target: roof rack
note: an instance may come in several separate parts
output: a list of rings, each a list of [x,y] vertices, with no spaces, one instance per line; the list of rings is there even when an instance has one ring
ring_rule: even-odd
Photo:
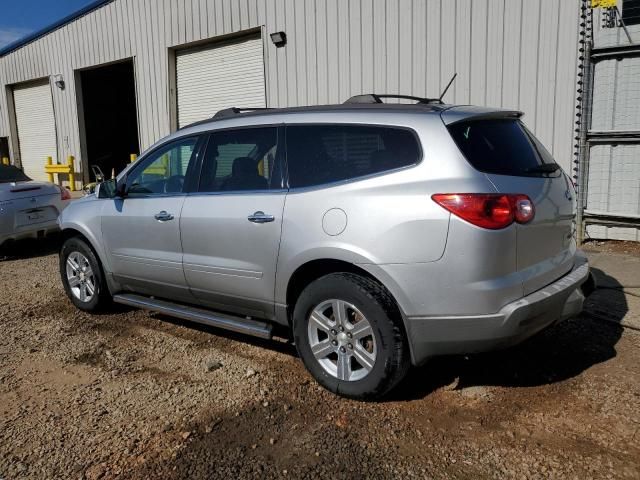
[[[385,94],[372,94],[364,94],[353,96],[344,102],[344,104],[380,104],[385,103],[381,100],[384,98],[390,98],[412,100],[416,101],[417,104],[444,104],[439,98],[425,98],[407,95]]]
[[[228,108],[218,111],[211,119],[221,119],[231,117],[245,112],[254,111],[267,110],[271,110],[271,108],[261,107],[232,107]]]

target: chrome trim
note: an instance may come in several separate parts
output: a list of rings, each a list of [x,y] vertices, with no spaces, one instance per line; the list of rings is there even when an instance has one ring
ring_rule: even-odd
[[[268,323],[242,317],[237,317],[216,312],[212,312],[202,309],[178,304],[167,301],[151,298],[133,294],[118,294],[113,297],[114,302],[134,307],[153,311],[186,320],[231,331],[250,335],[265,339],[272,339],[272,326]]]

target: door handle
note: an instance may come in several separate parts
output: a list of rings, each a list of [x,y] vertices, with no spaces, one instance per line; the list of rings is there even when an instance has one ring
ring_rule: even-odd
[[[273,215],[265,214],[265,213],[261,211],[257,211],[253,214],[248,216],[247,218],[250,222],[257,223],[265,223],[272,222],[276,219]]]
[[[163,210],[156,214],[154,216],[155,219],[162,222],[167,221],[174,219],[173,215]]]

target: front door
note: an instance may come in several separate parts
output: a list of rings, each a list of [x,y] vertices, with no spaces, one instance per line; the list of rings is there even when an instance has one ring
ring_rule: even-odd
[[[105,246],[110,257],[114,278],[127,289],[140,293],[171,299],[187,301],[193,299],[187,286],[182,267],[182,251],[180,235],[180,214],[185,200],[186,178],[190,177],[196,162],[200,144],[198,137],[186,137],[160,147],[146,156],[127,176],[125,198],[108,199],[102,211],[102,230]]]
[[[286,191],[283,186],[277,127],[253,127],[212,133],[204,156],[198,191],[187,196],[182,211],[180,226],[182,239],[184,272],[191,291],[199,301],[213,308],[257,317],[272,318],[274,314],[274,292],[276,268]]]

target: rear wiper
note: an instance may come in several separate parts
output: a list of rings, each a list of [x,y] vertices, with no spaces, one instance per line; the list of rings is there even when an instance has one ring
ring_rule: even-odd
[[[554,163],[546,163],[537,166],[525,169],[526,173],[553,173],[559,169],[560,168],[558,164]]]

